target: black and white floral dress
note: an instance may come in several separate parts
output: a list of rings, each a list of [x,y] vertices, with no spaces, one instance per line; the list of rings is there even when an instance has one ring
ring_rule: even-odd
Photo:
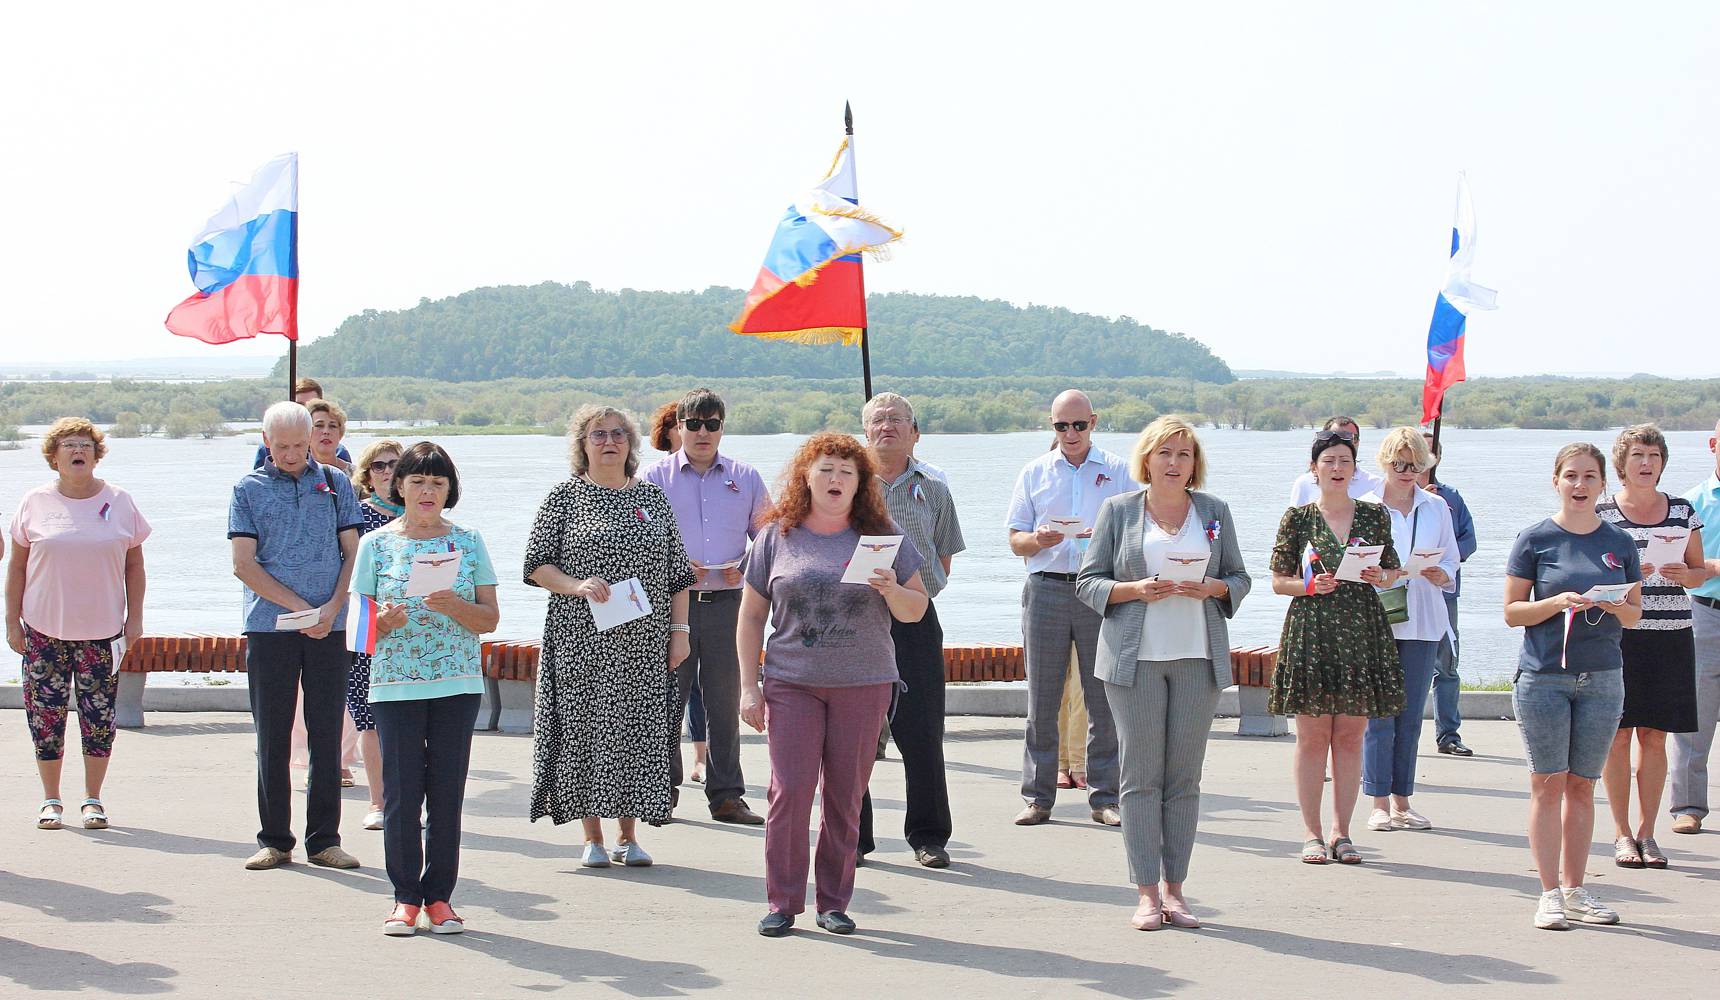
[[[351,661],[346,699],[349,714],[359,732],[373,731],[375,727],[369,700],[371,665],[372,658],[369,654],[354,652]],[[361,515],[359,538],[392,522],[396,515],[385,512],[365,501],[358,504]]]
[[[555,487],[540,506],[526,550],[523,572],[529,584],[533,571],[548,564],[577,579],[597,576],[613,584],[636,576],[644,586],[652,613],[601,633],[597,631],[586,599],[556,594],[550,595],[536,690],[531,820],[548,815],[557,824],[587,817],[635,817],[657,826],[670,815],[670,677],[667,667],[671,598],[696,582],[669,501],[659,486],[641,480],[614,490],[577,477]]]

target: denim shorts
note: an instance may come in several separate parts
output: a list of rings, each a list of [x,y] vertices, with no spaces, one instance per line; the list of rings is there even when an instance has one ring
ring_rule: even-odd
[[[1542,673],[1519,670],[1514,678],[1512,703],[1532,772],[1538,774],[1570,773],[1592,780],[1599,779],[1618,727],[1623,708],[1624,692],[1622,670],[1574,673]]]

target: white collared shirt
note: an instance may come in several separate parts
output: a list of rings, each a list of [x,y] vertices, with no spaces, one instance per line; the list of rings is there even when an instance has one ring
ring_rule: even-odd
[[[1027,464],[1019,474],[1008,510],[1006,525],[1010,531],[1034,531],[1050,517],[1080,517],[1087,529],[1091,529],[1104,499],[1141,488],[1131,479],[1126,461],[1095,446],[1090,448],[1082,464],[1076,468],[1065,459],[1060,448],[1052,450]],[[1027,572],[1077,573],[1087,543],[1086,539],[1067,539],[1024,559]]]
[[[1405,515],[1383,501],[1381,493],[1371,493],[1360,499],[1386,506],[1392,525],[1392,544],[1402,566],[1407,564],[1414,549],[1444,548],[1438,565],[1447,573],[1448,582],[1445,588],[1439,588],[1418,573],[1409,577],[1407,603],[1409,621],[1392,626],[1394,637],[1399,640],[1438,641],[1452,634],[1449,613],[1444,598],[1444,592],[1455,590],[1455,579],[1460,563],[1457,543],[1449,508],[1443,498],[1419,487],[1412,490],[1413,502],[1410,515]]]
[[[1376,495],[1385,487],[1383,478],[1358,466],[1348,485],[1349,496],[1353,499],[1362,499],[1371,493]],[[1290,491],[1289,505],[1293,507],[1303,506],[1318,499],[1320,491],[1312,473],[1306,471],[1293,484]]]

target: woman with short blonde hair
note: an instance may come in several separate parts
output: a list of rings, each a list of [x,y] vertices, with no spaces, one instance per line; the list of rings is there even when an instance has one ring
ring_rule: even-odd
[[[1150,487],[1151,477],[1148,458],[1167,441],[1180,435],[1185,436],[1192,450],[1192,467],[1181,484],[1185,489],[1198,490],[1204,487],[1206,467],[1204,453],[1194,427],[1179,415],[1164,415],[1150,422],[1138,437],[1129,461],[1129,466],[1132,477]]]

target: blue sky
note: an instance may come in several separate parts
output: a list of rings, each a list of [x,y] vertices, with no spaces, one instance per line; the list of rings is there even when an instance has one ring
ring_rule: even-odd
[[[282,351],[278,337],[217,349],[166,335],[160,318],[189,291],[183,247],[233,182],[281,150],[302,154],[302,331],[314,338],[362,308],[398,308],[482,285],[584,280],[606,288],[682,289],[751,283],[774,222],[792,195],[821,176],[839,139],[842,100],[855,103],[862,203],[908,234],[891,261],[868,267],[870,289],[977,295],[1130,317],[1199,338],[1237,367],[1419,371],[1428,316],[1443,274],[1457,170],[1468,170],[1480,224],[1474,280],[1500,290],[1500,309],[1471,320],[1468,353],[1472,375],[1559,372],[1714,375],[1713,234],[1720,230],[1720,7],[1704,4],[1080,4],[637,4],[236,3],[194,24],[152,5],[32,6],[12,12],[0,48],[0,130],[10,154],[0,161],[0,283],[7,361]]]

